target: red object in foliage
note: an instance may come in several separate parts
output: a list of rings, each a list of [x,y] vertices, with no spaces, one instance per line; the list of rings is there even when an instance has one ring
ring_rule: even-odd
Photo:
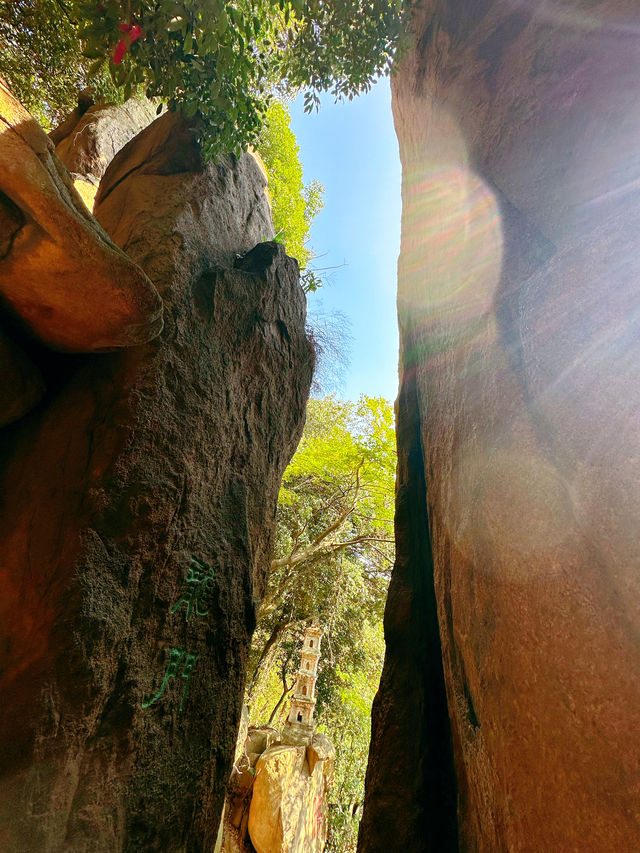
[[[117,28],[126,35],[118,41],[113,56],[113,61],[116,65],[121,63],[130,45],[143,36],[143,31],[141,26],[137,24],[131,24],[120,23]]]
[[[121,63],[127,50],[128,46],[126,41],[123,37],[118,43],[115,49],[113,57],[113,61],[116,65]]]

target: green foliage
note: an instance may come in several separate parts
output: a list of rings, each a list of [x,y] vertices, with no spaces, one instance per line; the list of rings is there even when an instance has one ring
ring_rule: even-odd
[[[291,118],[287,107],[279,101],[273,100],[266,113],[266,121],[257,143],[257,149],[265,164],[269,178],[269,189],[274,227],[279,239],[285,246],[289,255],[297,259],[301,270],[305,270],[312,255],[306,244],[313,219],[322,208],[324,187],[315,180],[305,186],[299,148],[294,134],[290,127]]]
[[[340,679],[339,701],[325,704],[320,715],[318,729],[327,733],[337,746],[334,779],[329,794],[329,830],[324,853],[355,853],[357,845],[357,835],[364,797],[364,785],[371,730],[371,708],[379,680],[384,658],[384,640],[381,621],[373,625],[365,622],[363,633],[363,663],[360,668],[347,671],[338,670],[337,675]]]
[[[331,396],[309,401],[306,425],[298,450],[284,475],[280,498],[281,506],[295,504],[298,510],[308,515],[309,503],[319,496],[321,500],[337,492],[336,501],[325,508],[316,520],[320,527],[338,509],[348,506],[356,484],[356,474],[359,481],[358,499],[354,511],[348,518],[349,524],[363,533],[387,532],[391,530],[393,511],[393,483],[395,467],[395,438],[393,412],[388,402],[382,398],[361,397],[357,404],[339,400]],[[298,528],[299,519],[292,519],[282,533]],[[364,524],[368,518],[372,524]]]
[[[71,14],[70,5],[62,0],[0,0],[0,74],[6,78],[14,94],[47,130],[56,125],[76,106],[78,91],[87,85],[89,62],[82,54],[82,46]],[[106,68],[103,73],[92,75],[91,83],[97,97],[105,96],[114,101],[119,97]]]
[[[7,26],[1,35],[11,43],[11,57],[3,66],[18,95],[30,103],[44,102],[54,113],[69,102],[68,93],[74,81],[83,81],[87,72],[78,50],[81,41],[86,59],[92,60],[88,72],[92,79],[108,71],[125,98],[138,87],[145,86],[148,97],[159,97],[191,119],[206,156],[234,151],[257,143],[270,97],[277,87],[288,91],[307,90],[306,108],[312,109],[320,91],[332,91],[336,97],[349,97],[369,88],[374,77],[388,71],[402,26],[401,0],[155,0],[15,0],[2,0],[0,15]],[[28,83],[33,77],[34,99],[29,98]]]
[[[356,404],[330,397],[310,400],[305,430],[299,448],[284,476],[278,504],[276,558],[272,561],[267,593],[262,601],[250,659],[248,693],[251,723],[282,725],[288,711],[287,696],[293,686],[304,626],[315,618],[325,629],[317,688],[316,723],[330,735],[337,747],[336,785],[331,800],[331,851],[354,850],[369,739],[369,713],[383,663],[382,618],[393,556],[393,527],[395,440],[392,409],[384,399],[363,397]]]

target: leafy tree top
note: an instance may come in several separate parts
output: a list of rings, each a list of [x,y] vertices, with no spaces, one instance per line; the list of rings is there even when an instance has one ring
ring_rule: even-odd
[[[348,654],[357,658],[361,651],[356,627],[368,620],[380,620],[393,557],[393,521],[395,457],[395,440],[392,409],[384,399],[363,397],[356,404],[329,397],[309,401],[307,421],[300,446],[285,473],[278,502],[276,555],[271,563],[267,591],[259,607],[256,643],[262,647],[252,665],[253,674],[250,694],[254,692],[262,670],[268,669],[272,653],[287,633],[294,636],[303,624],[318,616],[326,631],[325,657],[333,658],[332,648],[350,649]]]
[[[62,0],[0,0],[0,74],[7,79],[14,94],[47,131],[61,122],[77,105],[79,90],[87,86],[89,62],[83,55],[77,27],[70,17],[70,5]],[[118,93],[106,65],[99,73],[93,75],[91,81],[96,100],[103,98],[110,101],[122,100],[122,96]]]
[[[324,187],[316,180],[304,185],[303,169],[295,136],[290,126],[291,119],[287,106],[278,100],[273,100],[268,107],[265,124],[256,145],[267,169],[274,227],[279,239],[284,243],[288,254],[297,259],[301,270],[305,270],[313,255],[306,244],[313,219],[322,208]]]
[[[50,38],[50,46],[43,51],[56,59],[58,72],[63,78],[68,70],[73,77],[79,45],[93,64],[87,71],[91,78],[103,76],[105,66],[126,97],[135,88],[144,87],[149,97],[158,96],[191,118],[206,155],[234,151],[256,143],[270,95],[279,88],[291,91],[306,90],[306,108],[312,110],[320,92],[330,91],[337,97],[350,97],[369,88],[375,77],[388,71],[402,28],[402,0],[16,0],[19,14],[32,16],[31,26],[22,39]],[[0,0],[0,19],[6,20],[15,38],[15,21],[11,25],[13,0]],[[53,15],[55,21],[52,32],[47,17]]]
[[[350,496],[357,487],[357,506],[378,522],[372,528],[390,529],[393,516],[393,475],[395,468],[395,435],[392,409],[384,398],[361,397],[357,403],[350,403],[330,397],[309,400],[305,430],[296,454],[285,473],[279,500],[281,507],[303,501],[312,494],[318,495],[328,489],[340,489],[343,498]]]

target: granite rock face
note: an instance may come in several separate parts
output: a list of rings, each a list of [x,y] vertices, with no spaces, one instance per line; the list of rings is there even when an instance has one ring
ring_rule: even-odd
[[[640,749],[640,539],[636,532],[640,509],[640,232],[637,143],[640,128],[640,11],[633,1],[576,3],[429,0],[414,12],[415,48],[405,56],[393,81],[394,110],[403,166],[403,225],[399,291],[402,380],[399,407],[398,557],[386,612],[387,658],[376,704],[359,851],[473,851],[478,853],[640,849],[638,753]]]
[[[240,717],[246,658],[270,550],[279,481],[300,436],[314,359],[305,335],[305,303],[296,265],[277,243],[257,244],[273,235],[261,172],[249,156],[204,166],[184,129],[171,114],[156,121],[117,155],[104,177],[95,215],[112,238],[146,273],[164,300],[164,332],[152,342],[122,352],[92,355],[53,354],[34,348],[33,361],[46,378],[48,391],[41,405],[2,433],[0,532],[0,848],[8,853],[104,853],[114,851],[202,851],[214,845]]]
[[[79,94],[78,105],[49,136],[55,146],[56,154],[70,172],[75,188],[89,210],[93,211],[96,194],[103,176],[114,157],[122,148],[156,118],[158,105],[144,98],[130,98],[122,104],[94,103],[92,94],[85,90]]]

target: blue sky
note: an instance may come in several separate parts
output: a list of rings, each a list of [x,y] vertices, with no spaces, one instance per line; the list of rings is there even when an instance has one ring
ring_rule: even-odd
[[[305,182],[316,178],[325,186],[324,207],[313,224],[310,245],[318,256],[315,266],[346,266],[321,274],[328,282],[318,293],[309,295],[309,311],[340,311],[348,317],[351,327],[351,358],[339,396],[355,400],[362,393],[394,400],[397,392],[398,342],[396,312],[396,269],[400,238],[400,167],[397,142],[391,116],[389,80],[385,79],[378,82],[369,93],[350,102],[334,104],[331,98],[325,97],[319,112],[304,115],[301,97],[291,107],[293,130],[297,137],[304,166]]]

